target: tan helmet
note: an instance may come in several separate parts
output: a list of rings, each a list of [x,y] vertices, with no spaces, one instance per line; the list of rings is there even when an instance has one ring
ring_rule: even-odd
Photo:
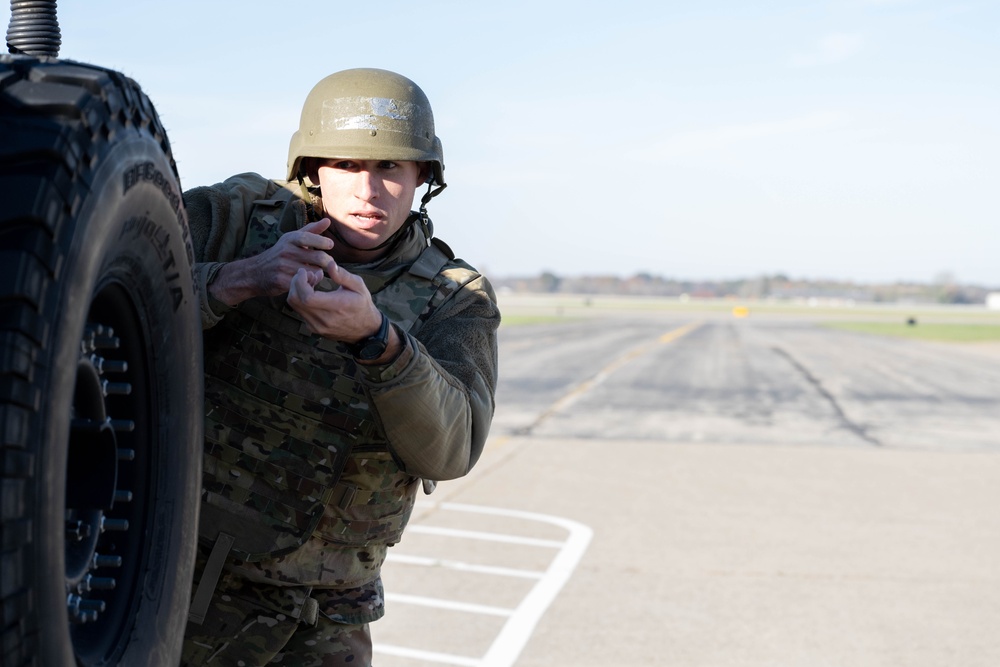
[[[429,162],[433,165],[429,183],[437,188],[427,198],[436,194],[445,187],[442,145],[435,133],[432,110],[426,95],[414,82],[403,76],[389,71],[369,68],[360,68],[341,71],[327,76],[314,86],[308,95],[302,109],[299,129],[293,135],[290,142],[288,162],[288,180],[292,181],[300,177],[302,158],[342,158]]]

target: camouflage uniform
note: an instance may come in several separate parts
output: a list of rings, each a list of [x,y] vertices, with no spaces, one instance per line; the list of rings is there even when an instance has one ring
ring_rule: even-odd
[[[231,553],[203,624],[189,624],[184,649],[185,664],[365,665],[371,661],[367,625],[385,614],[380,572],[388,547],[398,540],[409,517],[420,481],[454,479],[467,473],[481,454],[492,416],[497,364],[495,332],[500,320],[491,286],[470,266],[446,255],[432,283],[417,278],[431,245],[446,249],[419,222],[410,222],[388,254],[372,264],[343,266],[363,278],[376,304],[404,334],[404,350],[385,366],[357,365],[342,344],[306,333],[282,297],[252,299],[231,309],[209,297],[206,287],[222,263],[259,253],[281,235],[315,219],[314,202],[301,199],[295,186],[245,173],[210,188],[197,188],[184,194],[195,247],[206,338],[206,470],[201,535],[210,539],[220,530],[235,532],[241,541]],[[204,543],[199,562],[198,581],[210,544]]]

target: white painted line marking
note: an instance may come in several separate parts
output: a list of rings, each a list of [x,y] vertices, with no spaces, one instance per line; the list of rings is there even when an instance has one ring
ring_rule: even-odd
[[[567,581],[578,564],[592,539],[593,531],[586,525],[564,518],[521,511],[452,503],[442,503],[441,508],[450,510],[497,515],[549,523],[560,526],[569,532],[569,537],[546,571],[546,575],[536,584],[515,610],[493,642],[483,659],[478,663],[478,667],[511,667],[530,638],[538,622]]]
[[[477,659],[406,648],[383,644],[379,644],[376,651],[381,654],[430,662],[454,665],[461,667],[477,667],[481,661]]]
[[[472,573],[532,579],[540,579],[544,576],[543,572],[519,569],[479,565],[457,561],[390,553],[385,561],[404,564],[431,567],[438,567]]]
[[[424,606],[505,616],[507,620],[482,659],[475,659],[375,643],[373,650],[377,653],[465,667],[512,667],[532,635],[537,624],[574,571],[592,539],[593,531],[586,525],[561,517],[507,509],[452,503],[443,503],[436,507],[442,510],[486,514],[552,524],[564,529],[570,534],[565,542],[527,538],[519,536],[412,525],[406,531],[446,536],[488,540],[513,544],[524,544],[560,549],[544,573],[476,565],[403,555],[392,555],[389,559],[420,565],[446,564],[450,567],[487,573],[529,577],[539,579],[514,610],[414,596],[387,594],[387,600]],[[420,505],[434,506],[433,502]]]
[[[408,532],[443,536],[482,540],[542,547],[559,548],[564,546],[563,542],[551,540],[545,540],[505,534],[476,531],[469,531],[431,526],[415,525],[407,528]]]
[[[464,612],[508,617],[513,614],[514,610],[492,606],[482,605],[418,596],[387,593],[385,597],[386,601],[390,601],[405,604]]]

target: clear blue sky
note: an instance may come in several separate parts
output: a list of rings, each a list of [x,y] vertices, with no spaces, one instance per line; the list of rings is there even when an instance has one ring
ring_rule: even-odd
[[[154,101],[168,129],[185,188],[214,182],[244,170],[281,178],[303,98],[316,81],[335,70],[366,65],[395,70],[417,81],[433,102],[450,188],[429,207],[438,232],[463,257],[493,276],[534,275],[546,269],[561,275],[650,273],[677,278],[731,278],[783,272],[794,277],[929,282],[948,272],[962,282],[1000,287],[1000,5],[991,1],[890,0],[642,2],[526,1],[232,2],[61,0],[62,56],[118,68],[136,79]]]

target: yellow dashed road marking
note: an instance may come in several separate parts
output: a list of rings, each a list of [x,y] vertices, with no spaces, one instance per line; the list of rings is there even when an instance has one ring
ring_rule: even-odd
[[[664,333],[655,342],[637,347],[610,362],[595,375],[581,383],[555,402],[546,410],[529,426],[521,431],[525,433],[529,433],[546,419],[569,406],[581,396],[603,382],[612,374],[629,362],[647,353],[657,345],[668,344],[681,338],[702,326],[703,322],[697,321]]]

